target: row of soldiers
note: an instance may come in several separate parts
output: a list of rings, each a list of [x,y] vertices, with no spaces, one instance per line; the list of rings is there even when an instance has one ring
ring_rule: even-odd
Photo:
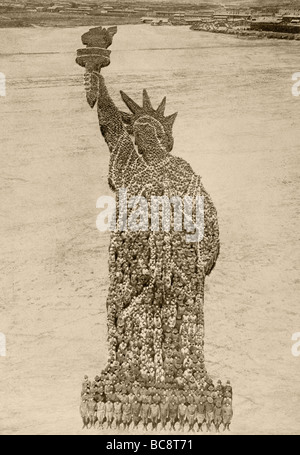
[[[89,388],[90,383],[86,376],[82,389],[82,397],[80,410],[84,428],[95,427],[98,422],[98,428],[104,428],[111,429],[113,423],[118,430],[122,425],[125,430],[132,424],[135,430],[141,423],[145,431],[149,428],[155,431],[160,423],[162,431],[166,429],[168,423],[171,430],[176,430],[176,424],[183,432],[186,422],[190,431],[195,430],[202,431],[205,423],[207,431],[211,431],[213,425],[218,433],[223,423],[223,430],[230,430],[230,425],[233,413],[232,408],[232,388],[228,380],[224,387],[219,380],[215,388],[211,380],[199,390],[157,389],[133,387],[133,391],[129,394],[121,392],[110,392],[95,396],[94,389]]]

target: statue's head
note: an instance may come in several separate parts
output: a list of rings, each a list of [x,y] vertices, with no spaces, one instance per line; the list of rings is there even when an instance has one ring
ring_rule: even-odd
[[[172,151],[174,139],[173,141],[172,129],[177,113],[165,117],[164,113],[166,102],[166,98],[164,98],[156,110],[153,109],[147,91],[143,90],[143,106],[141,107],[137,104],[122,91],[121,94],[123,100],[130,110],[132,114],[121,112],[123,121],[127,126],[128,133],[133,135],[138,151],[142,154],[146,161],[152,161],[156,159],[161,159]]]

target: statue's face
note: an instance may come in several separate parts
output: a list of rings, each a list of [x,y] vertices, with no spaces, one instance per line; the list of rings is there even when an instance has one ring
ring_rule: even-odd
[[[160,159],[165,157],[168,152],[167,149],[167,143],[168,143],[166,134],[161,124],[155,119],[149,116],[141,117],[135,122],[133,127],[135,140],[135,144],[137,147],[139,153],[143,155],[144,159],[148,162],[155,160],[155,158]]]

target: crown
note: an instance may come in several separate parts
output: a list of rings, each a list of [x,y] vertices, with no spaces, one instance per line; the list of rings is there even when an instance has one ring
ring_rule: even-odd
[[[124,102],[130,110],[132,114],[124,112],[120,112],[123,122],[128,125],[128,129],[129,133],[133,134],[133,125],[138,118],[145,116],[149,116],[153,118],[159,122],[162,126],[167,136],[172,148],[173,143],[172,132],[172,128],[175,120],[177,116],[177,112],[169,116],[164,117],[164,113],[166,105],[166,97],[164,97],[156,110],[152,106],[149,96],[145,88],[143,91],[143,106],[141,107],[126,94],[122,91],[120,91],[121,96]]]

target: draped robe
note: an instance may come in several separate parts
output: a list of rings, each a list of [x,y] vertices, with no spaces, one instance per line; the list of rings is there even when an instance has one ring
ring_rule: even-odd
[[[119,111],[109,96],[103,78],[100,78],[99,94],[97,106],[100,129],[110,151],[110,158],[108,182],[111,189],[115,192],[118,208],[120,189],[126,189],[127,200],[133,197],[141,196],[147,201],[149,220],[148,230],[121,230],[121,215],[117,211],[117,228],[111,235],[109,251],[109,264],[110,284],[107,301],[109,358],[106,371],[113,373],[119,382],[124,380],[128,383],[139,382],[157,387],[164,383],[172,383],[179,387],[192,383],[196,388],[207,375],[205,367],[203,350],[204,340],[204,279],[214,266],[219,252],[219,233],[216,210],[200,179],[185,160],[169,154],[166,158],[147,162],[137,150],[123,122]],[[202,196],[204,205],[204,237],[196,241],[187,241],[187,231],[184,225],[181,231],[176,231],[174,217],[171,212],[171,224],[169,232],[163,230],[153,231],[151,227],[151,202],[153,196],[179,197],[182,201],[185,196],[191,196],[195,210],[197,196]],[[128,208],[127,217],[133,215],[134,209]]]

